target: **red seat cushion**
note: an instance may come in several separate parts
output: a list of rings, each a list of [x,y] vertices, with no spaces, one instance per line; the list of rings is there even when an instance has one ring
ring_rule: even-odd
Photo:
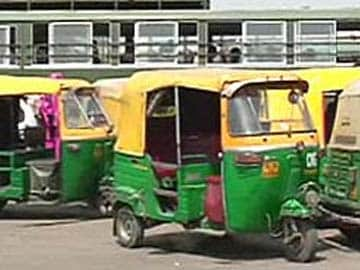
[[[176,175],[177,169],[179,167],[175,164],[160,162],[156,162],[158,161],[154,162],[153,163],[156,174],[161,178],[168,177],[175,177]]]

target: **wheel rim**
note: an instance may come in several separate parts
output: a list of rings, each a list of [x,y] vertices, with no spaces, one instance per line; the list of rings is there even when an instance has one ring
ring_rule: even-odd
[[[124,215],[124,214],[118,218],[119,237],[126,242],[128,242],[132,239],[134,227],[132,217],[128,215]]]

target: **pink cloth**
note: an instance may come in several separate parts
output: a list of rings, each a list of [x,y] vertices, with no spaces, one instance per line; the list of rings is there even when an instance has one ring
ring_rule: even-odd
[[[44,122],[45,127],[46,131],[46,136],[45,147],[48,149],[53,149],[55,153],[55,158],[59,161],[61,154],[61,144],[59,126],[59,116],[58,99],[58,95],[45,95],[41,97],[40,113]]]

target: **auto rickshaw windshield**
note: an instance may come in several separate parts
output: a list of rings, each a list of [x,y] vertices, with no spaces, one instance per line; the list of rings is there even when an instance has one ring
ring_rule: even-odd
[[[278,134],[285,133],[314,131],[311,119],[301,90],[297,89],[267,89],[266,85],[262,86],[257,85],[245,87],[237,92],[230,100],[229,104],[230,112],[230,131],[233,136],[259,135],[264,134]]]
[[[70,91],[66,94],[64,102],[66,124],[68,128],[93,128],[100,127],[109,126],[110,124],[107,117],[102,108],[98,98],[94,91],[82,90],[76,91]]]

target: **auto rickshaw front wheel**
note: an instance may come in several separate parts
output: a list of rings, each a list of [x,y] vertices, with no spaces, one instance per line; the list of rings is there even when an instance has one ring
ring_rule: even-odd
[[[120,208],[116,213],[115,218],[115,231],[117,238],[118,243],[123,247],[132,248],[138,247],[142,245],[144,236],[144,224],[140,218],[136,217],[134,213],[129,207],[125,206]]]
[[[285,219],[283,224],[284,228],[284,234],[285,254],[288,260],[298,262],[308,262],[314,259],[318,240],[318,236],[317,231],[314,225],[310,220],[291,218]]]

